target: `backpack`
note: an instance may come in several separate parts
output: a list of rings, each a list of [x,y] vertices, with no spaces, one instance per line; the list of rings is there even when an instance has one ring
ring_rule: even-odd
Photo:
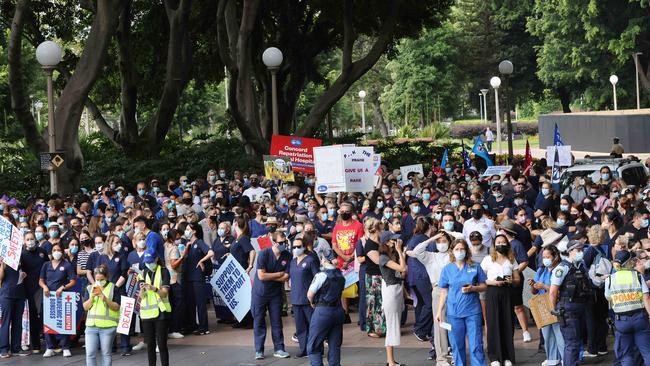
[[[606,258],[604,254],[599,247],[596,247],[597,254],[594,260],[589,268],[588,275],[592,283],[595,287],[602,288],[604,287],[605,281],[612,271],[613,266],[610,260]]]

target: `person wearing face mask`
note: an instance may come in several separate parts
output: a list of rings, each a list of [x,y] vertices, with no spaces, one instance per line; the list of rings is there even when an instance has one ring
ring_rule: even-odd
[[[518,211],[523,209],[525,213],[526,218],[534,218],[534,212],[532,208],[528,204],[525,195],[520,192],[514,194],[513,199],[511,202],[511,209],[508,210],[507,216],[509,219],[517,221],[516,215]],[[517,222],[519,224],[524,226],[525,222],[521,223]]]
[[[23,282],[26,297],[28,302],[30,319],[30,342],[31,352],[39,354],[41,345],[40,336],[42,329],[42,318],[41,314],[38,310],[42,301],[42,290],[39,285],[39,277],[42,266],[49,260],[48,253],[37,244],[33,233],[29,232],[23,236],[25,247],[21,254],[21,269],[26,275]]]
[[[291,285],[290,295],[289,299],[292,305],[293,312],[300,352],[296,357],[298,358],[307,357],[307,342],[309,335],[309,326],[313,310],[307,298],[307,292],[314,277],[319,271],[319,261],[318,257],[313,255],[305,245],[302,239],[297,238],[292,241],[292,250],[293,258],[290,263],[289,274]]]
[[[311,366],[323,366],[323,356],[324,342],[328,341],[328,365],[340,366],[340,350],[343,338],[344,312],[340,302],[345,285],[345,279],[340,271],[336,266],[336,256],[333,251],[328,257],[321,260],[322,271],[316,274],[307,292],[307,297],[314,310],[311,319],[307,344],[307,350]]]
[[[189,223],[185,227],[179,226],[179,231],[183,233],[183,238],[186,242],[186,250],[181,254],[184,259],[183,268],[184,276],[183,280],[187,303],[186,310],[186,321],[195,335],[204,335],[209,334],[206,302],[205,295],[205,273],[212,273],[212,260],[214,253],[210,247],[202,239],[202,231],[199,223]],[[197,319],[198,314],[198,323],[196,323]]]
[[[61,297],[62,291],[68,291],[76,285],[76,274],[74,269],[70,263],[63,257],[63,247],[59,244],[54,244],[52,248],[52,260],[43,264],[40,273],[39,280],[39,284],[43,291],[44,297],[48,298],[51,296]],[[47,347],[43,357],[47,358],[55,356],[54,349],[60,346],[63,350],[63,357],[71,357],[69,341],[69,337],[65,336],[50,334],[45,334],[45,339]]]
[[[605,295],[609,302],[612,310],[615,314],[615,348],[616,358],[624,365],[632,365],[639,364],[636,349],[643,359],[643,364],[650,365],[650,323],[648,319],[650,312],[650,292],[642,276],[635,268],[637,257],[633,252],[621,251],[616,254],[614,263],[616,271],[605,280]]]
[[[591,284],[586,270],[583,263],[583,243],[572,239],[567,246],[568,258],[555,267],[551,276],[550,299],[552,307],[560,317],[560,329],[566,344],[562,360],[565,365],[578,365],[580,350],[584,342],[582,329],[584,329],[586,304],[593,296]]]
[[[471,217],[463,223],[463,234],[466,242],[471,242],[470,234],[475,231],[477,231],[481,234],[482,242],[485,247],[491,246],[493,240],[496,235],[495,222],[484,216],[483,211],[483,206],[479,203],[474,203],[471,208]]]
[[[144,232],[133,235],[133,241],[135,249],[129,253],[126,258],[127,272],[127,276],[137,276],[140,270],[145,267],[143,259],[146,247]],[[134,348],[138,350],[144,349],[144,342],[141,342],[132,348],[129,337],[135,333],[135,325],[139,318],[138,314],[134,314],[134,316],[129,333],[129,335],[120,335],[120,351],[122,356],[126,357],[131,355]],[[162,228],[168,230],[168,226],[165,224]],[[121,294],[125,295],[126,293],[124,287]]]
[[[287,358],[291,356],[285,350],[282,328],[282,297],[284,284],[289,278],[289,269],[292,256],[287,249],[288,240],[282,232],[276,232],[273,236],[273,245],[259,252],[257,259],[257,270],[254,275],[251,305],[251,311],[253,315],[254,327],[255,359],[260,360],[264,358],[264,345],[267,331],[266,326],[266,313],[268,312],[270,320],[272,337],[274,348],[274,358]]]
[[[26,356],[31,354],[31,352],[21,350],[22,328],[22,315],[24,311],[25,303],[25,288],[23,282],[25,275],[22,270],[23,264],[19,264],[18,270],[15,270],[5,263],[3,257],[0,257],[0,290],[0,315],[3,321],[0,324],[0,358],[4,359],[14,356]],[[40,334],[40,328],[37,332],[37,338]]]
[[[148,362],[150,366],[155,366],[157,359],[157,352],[159,354],[162,366],[169,366],[169,353],[167,344],[168,336],[168,327],[170,316],[172,309],[169,299],[170,275],[167,270],[163,270],[163,266],[153,250],[147,249],[143,255],[144,269],[138,276],[140,287],[140,313],[142,328],[147,349]]]
[[[438,285],[441,289],[437,310],[436,321],[440,323],[444,320],[443,311],[446,307],[446,318],[451,327],[449,337],[453,353],[454,366],[467,366],[465,340],[466,336],[469,341],[469,352],[472,365],[485,365],[485,356],[483,348],[483,343],[481,307],[478,294],[486,289],[486,275],[481,267],[472,261],[472,254],[466,241],[462,239],[453,242],[450,257],[450,262],[442,269]]]
[[[369,201],[368,209],[363,216],[363,220],[367,217],[372,217],[378,220],[381,220],[383,212],[385,206],[383,198],[379,197],[379,198],[374,197],[377,194],[373,194],[373,197]]]
[[[44,225],[37,225],[34,229],[34,233],[37,244],[40,248],[42,248],[49,254],[51,251],[51,244],[47,239],[47,230]]]
[[[551,187],[551,182],[544,182],[541,189],[539,194],[535,202],[534,211],[535,209],[534,216],[536,218],[540,218],[544,216],[550,216],[552,212],[557,212],[557,201],[554,197],[555,193]]]
[[[648,237],[648,229],[650,221],[650,212],[645,209],[635,210],[632,220],[620,230],[620,235],[630,235],[632,240],[639,241]]]
[[[544,294],[550,291],[552,270],[560,263],[561,259],[559,250],[553,245],[549,245],[544,248],[542,252],[543,264],[537,271],[534,279],[530,279],[529,282],[532,294]],[[544,341],[544,345],[546,356],[546,365],[551,366],[561,365],[565,346],[559,323],[555,323],[541,328]]]
[[[600,185],[608,185],[612,183],[613,178],[611,169],[607,166],[603,166],[600,170],[600,178],[596,183]]]
[[[411,238],[416,225],[416,221],[419,216],[421,216],[420,212],[421,210],[421,198],[414,197],[411,201],[409,205],[410,214],[403,218],[401,222],[401,233],[403,242],[407,243]]]
[[[217,236],[212,244],[212,248],[214,255],[212,259],[213,265],[213,271],[217,271],[221,266],[230,254],[231,247],[232,247],[236,240],[231,232],[232,228],[230,223],[226,221],[219,223],[217,230]],[[235,318],[227,306],[215,303],[214,306],[216,315],[218,319],[217,323],[231,324],[235,324]]]
[[[60,236],[61,232],[59,226],[57,222],[53,221],[48,226],[48,236],[49,250],[46,246],[45,249],[48,250],[48,253],[51,253],[51,249],[54,244],[59,244],[60,242]]]
[[[422,203],[421,211],[422,215],[427,216],[433,211],[437,203],[437,196],[433,197],[432,193],[430,188],[423,188],[421,193]]]
[[[514,252],[511,247],[509,239],[505,235],[497,234],[492,252],[482,260],[481,267],[487,276],[486,307],[487,312],[486,316],[487,322],[485,327],[489,330],[488,343],[488,355],[492,366],[501,365],[512,365],[515,360],[513,337],[512,307],[512,285],[517,286],[521,282],[520,274]]]
[[[184,298],[184,294],[182,286],[183,264],[185,259],[181,255],[185,250],[185,244],[182,243],[176,244],[177,231],[163,225],[161,232],[167,231],[163,236],[165,239],[165,269],[170,273],[170,287],[168,297],[174,311],[172,312],[169,324],[169,331],[168,338],[173,339],[181,339],[185,337],[182,333],[185,310]],[[137,247],[141,250],[145,249],[144,237],[140,236],[137,243]]]
[[[440,232],[429,239],[420,243],[412,250],[407,250],[406,254],[410,257],[415,258],[423,264],[428,274],[432,289],[431,294],[431,311],[435,314],[438,306],[441,290],[438,285],[442,269],[451,262],[449,260],[450,244],[453,239],[448,232]],[[432,343],[432,348],[429,354],[429,360],[435,360],[437,366],[449,366],[446,357],[448,346],[448,340],[447,331],[440,327],[440,323],[434,321],[430,342]],[[429,251],[431,244],[435,245],[435,252]],[[443,308],[443,322],[445,319]]]
[[[146,244],[147,249],[153,250],[158,258],[162,261],[164,261],[164,244],[160,234],[151,230],[151,226],[150,219],[142,215],[136,217],[133,221],[133,230],[134,234],[141,232],[145,234],[145,238]]]
[[[334,221],[330,220],[329,209],[325,206],[321,206],[318,210],[317,220],[314,220],[314,224],[315,228],[320,236],[327,240],[332,240],[332,231],[335,225]]]
[[[599,223],[601,217],[600,212],[595,211],[594,202],[589,196],[582,201],[583,212],[587,220],[587,224],[591,225]]]
[[[502,214],[507,215],[509,210],[513,206],[513,202],[509,197],[505,196],[502,190],[502,187],[500,183],[495,183],[490,187],[491,194],[487,197],[485,201],[488,206],[488,209],[494,217],[495,215]]]
[[[251,202],[257,202],[257,199],[265,193],[265,189],[260,186],[260,180],[257,174],[252,174],[249,178],[250,183],[250,187],[243,191],[242,195],[249,197]]]
[[[440,229],[448,233],[454,239],[459,239],[464,237],[462,232],[455,231],[457,226],[458,226],[462,229],[463,226],[455,220],[455,218],[452,212],[448,212],[443,214]]]
[[[427,272],[423,264],[415,258],[409,257],[407,261],[408,266],[407,281],[417,298],[417,305],[415,308],[415,322],[413,332],[414,336],[421,342],[427,341],[431,335],[431,331],[433,324],[433,314],[428,310],[432,307],[431,300],[431,282]],[[406,243],[406,250],[412,250],[420,243],[428,239],[431,232],[431,227],[432,221],[430,217],[418,217],[416,223],[412,238]],[[434,251],[433,247],[429,250]]]
[[[101,352],[102,365],[109,366],[112,364],[111,348],[116,334],[116,330],[120,315],[120,293],[108,279],[108,269],[105,265],[101,265],[94,269],[95,284],[88,287],[89,298],[83,304],[83,308],[87,312],[85,334],[86,365],[96,365],[97,349],[99,348]]]

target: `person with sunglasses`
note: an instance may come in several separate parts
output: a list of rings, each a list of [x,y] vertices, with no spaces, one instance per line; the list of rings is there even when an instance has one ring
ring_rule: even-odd
[[[253,314],[254,328],[255,360],[264,359],[264,346],[267,332],[266,325],[266,316],[267,310],[270,318],[272,338],[274,346],[274,358],[287,358],[291,356],[285,351],[282,318],[282,303],[284,284],[289,278],[289,268],[292,258],[287,249],[288,240],[283,232],[276,231],[273,235],[273,245],[259,252],[257,259],[257,267],[253,284],[251,304],[251,313]]]

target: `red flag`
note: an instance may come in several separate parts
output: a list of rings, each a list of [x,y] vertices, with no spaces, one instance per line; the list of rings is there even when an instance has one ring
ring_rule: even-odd
[[[528,176],[530,175],[530,171],[532,167],[533,160],[528,139],[526,142],[525,158],[523,166],[524,168],[525,175]]]

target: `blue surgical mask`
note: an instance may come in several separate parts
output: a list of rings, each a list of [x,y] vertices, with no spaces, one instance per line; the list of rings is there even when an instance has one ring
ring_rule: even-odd
[[[642,228],[648,228],[648,227],[650,223],[649,219],[643,219],[641,225]]]
[[[326,213],[322,213],[321,212],[320,217],[322,221],[327,221],[328,217],[328,214]]]
[[[137,192],[139,196],[144,196],[145,192],[145,190],[143,189],[138,189]]]
[[[454,222],[452,221],[448,221],[443,223],[443,229],[446,231],[452,231],[454,227]]]
[[[22,215],[19,219],[19,222],[27,222],[28,220],[28,218],[26,217],[22,217]]]
[[[335,209],[328,209],[328,215],[332,217],[333,217],[335,213]]]
[[[71,246],[69,249],[70,253],[72,254],[76,254],[78,252],[79,248],[80,247],[75,246]]]
[[[69,207],[66,210],[66,212],[68,215],[72,215],[74,213],[74,209],[73,207]]]
[[[152,189],[154,193],[156,193],[160,192],[160,187],[156,186],[155,185]]]
[[[184,235],[185,238],[189,240],[190,239],[193,237],[193,232],[190,230],[185,230]]]
[[[602,173],[601,176],[602,179],[605,180],[609,180],[610,176],[610,174],[608,173]]]
[[[35,239],[38,241],[40,241],[44,239],[44,233],[40,232],[35,232]]]
[[[22,228],[20,229],[23,235],[27,234],[30,230],[29,228]]]
[[[294,257],[296,257],[301,256],[304,252],[304,248],[294,248],[292,251]]]
[[[543,196],[548,196],[550,192],[551,191],[547,188],[543,188],[542,187],[541,192]]]
[[[542,261],[544,266],[547,267],[547,268],[552,266],[552,259],[548,258],[543,258],[543,260]]]
[[[277,243],[279,244],[275,244],[277,245],[277,249],[282,252],[286,250],[286,244],[284,243]]]
[[[560,207],[560,211],[569,211],[569,205],[562,205],[561,203]]]
[[[59,232],[55,230],[51,230],[50,232],[49,230],[49,236],[52,238],[57,238],[59,236]]]
[[[212,190],[209,192],[211,198],[217,197],[216,196],[216,191]]]
[[[431,194],[429,193],[423,193],[422,196],[423,200],[427,200],[427,201],[431,198]]]
[[[453,251],[454,257],[455,257],[457,262],[463,261],[464,260],[466,256],[466,251],[464,250],[455,251],[457,250]]]
[[[286,206],[287,201],[288,200],[284,197],[281,197],[280,200],[280,205],[284,206],[285,204]]]
[[[382,209],[384,206],[384,202],[382,201],[378,201],[376,205],[376,206],[378,209]]]
[[[576,252],[574,259],[575,264],[576,263],[579,262],[583,260],[584,254],[581,250],[580,252]]]
[[[19,218],[19,214],[17,213],[13,213],[11,214],[14,220],[17,220]]]
[[[557,225],[561,227],[565,225],[566,223],[564,219],[562,219],[558,218],[556,221]]]
[[[218,230],[217,228],[217,233],[219,237],[224,237],[225,235],[225,230],[221,228],[219,228]]]
[[[411,212],[414,214],[418,214],[420,210],[420,207],[419,206],[415,206],[411,208]]]
[[[457,207],[460,205],[460,200],[451,200],[450,202],[452,207],[456,208]]]
[[[392,218],[393,214],[392,212],[385,212],[383,215],[386,220],[388,220]]]

